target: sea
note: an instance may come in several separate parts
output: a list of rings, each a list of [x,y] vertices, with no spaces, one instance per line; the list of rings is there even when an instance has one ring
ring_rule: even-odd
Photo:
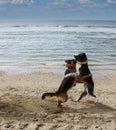
[[[100,75],[110,73],[116,73],[116,20],[107,20],[0,20],[0,71],[4,71],[8,73],[21,73],[37,71],[51,72],[60,74],[64,74],[66,68],[65,65],[65,60],[74,58],[74,55],[81,53],[86,53],[88,60],[88,64],[91,71],[95,75]]]

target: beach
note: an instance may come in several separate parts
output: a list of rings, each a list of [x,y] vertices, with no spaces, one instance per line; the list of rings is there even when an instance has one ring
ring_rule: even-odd
[[[81,93],[84,89],[83,84],[78,84],[70,90],[69,90],[68,94],[69,98],[67,102],[63,104],[63,108],[58,108],[56,104],[56,97],[48,100],[42,100],[41,97],[42,93],[47,92],[53,92],[57,90],[63,78],[63,74],[59,74],[52,72],[35,71],[16,74],[14,73],[9,74],[1,71],[0,74],[0,130],[110,130],[116,130],[116,87],[115,88],[116,80],[116,74],[107,74],[103,76],[99,76],[93,75],[94,80],[95,84],[95,93],[97,97],[97,103],[94,98],[88,95],[79,102],[74,101],[79,97]]]
[[[0,20],[0,130],[116,130],[116,84],[116,24],[116,20],[63,20],[47,21],[31,20],[27,21],[23,20],[19,21],[18,20],[4,21]],[[66,69],[65,64],[65,60],[74,59],[74,56],[82,52],[87,54],[88,60],[88,64],[94,80],[95,84],[95,95],[97,96],[97,100],[93,98],[88,95],[79,102],[74,101],[79,98],[80,95],[84,89],[83,84],[78,84],[74,87],[68,92],[69,100],[61,105],[63,105],[62,109],[57,107],[56,98],[54,97],[48,100],[42,100],[41,95],[45,92],[55,92],[58,88],[62,81],[64,77],[64,73]]]

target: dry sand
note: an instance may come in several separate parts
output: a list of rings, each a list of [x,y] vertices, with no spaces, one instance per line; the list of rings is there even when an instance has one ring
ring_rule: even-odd
[[[54,74],[54,73],[35,72],[31,73],[15,74],[6,74],[1,71],[0,78],[0,130],[116,130],[116,75],[107,74],[106,76],[94,77],[95,87],[95,93],[98,99],[96,104],[93,97],[87,96],[80,101],[82,102],[74,102],[73,100],[77,99],[84,88],[82,84],[78,84],[73,88],[69,91],[68,96],[69,94],[69,100],[64,104],[62,109],[56,107],[56,103],[55,98],[48,100],[44,100],[46,101],[41,100],[41,94],[48,91],[53,92],[58,88],[63,78],[63,75]]]

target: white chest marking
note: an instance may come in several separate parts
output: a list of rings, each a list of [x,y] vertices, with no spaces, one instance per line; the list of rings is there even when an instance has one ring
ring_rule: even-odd
[[[76,66],[76,70],[79,76],[80,73],[79,70],[81,66],[82,65],[77,63]]]

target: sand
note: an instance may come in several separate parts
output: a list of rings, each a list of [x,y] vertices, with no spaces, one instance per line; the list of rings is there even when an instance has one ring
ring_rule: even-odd
[[[50,91],[50,92],[54,92],[59,86],[63,78],[63,74],[61,75],[53,73],[48,72],[34,72],[30,73],[12,74],[7,74],[1,71],[0,76],[0,130],[116,130],[116,75],[111,74],[107,74],[104,76],[100,76],[98,77],[94,75],[95,89],[95,93],[97,97],[98,101],[96,103],[94,98],[89,96],[89,95],[82,99],[79,103],[73,101],[78,98],[80,94],[84,89],[83,84],[78,84],[74,87],[68,92],[69,100],[65,103],[63,103],[63,108],[57,108],[56,103],[56,99],[52,98],[51,100],[47,100],[43,101],[41,98],[42,93]]]

